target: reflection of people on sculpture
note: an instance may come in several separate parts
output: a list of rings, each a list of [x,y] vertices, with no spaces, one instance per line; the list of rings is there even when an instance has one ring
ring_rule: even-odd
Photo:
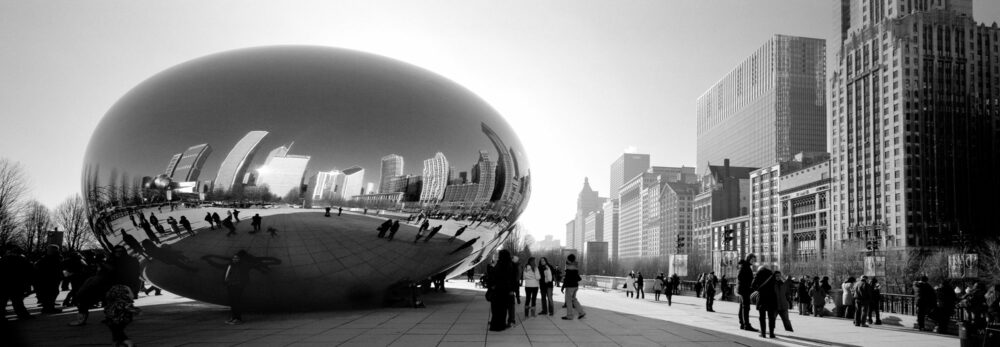
[[[222,220],[220,216],[217,212],[213,212],[212,217],[212,218],[216,225],[221,227],[222,225]]]
[[[427,236],[424,240],[425,244],[427,242],[442,229],[443,225],[438,225],[430,230],[429,234]]]
[[[232,217],[228,216],[225,220],[222,221],[222,225],[227,229],[230,231],[226,234],[227,237],[236,234],[236,229],[232,221]]]
[[[126,232],[124,228],[122,228],[121,231],[124,243],[134,250],[134,252],[148,257],[140,243],[137,239]]]
[[[277,233],[277,229],[276,229],[273,227],[269,227],[267,230],[268,233],[270,233],[271,237],[275,237]]]
[[[171,228],[178,237],[182,237],[182,233],[180,228],[176,219],[173,218],[173,216],[169,216],[167,220],[168,226],[169,224]]]
[[[465,225],[456,230],[456,231],[454,235],[449,239],[449,243],[453,241],[463,233],[469,225]]]
[[[330,217],[331,215],[330,210],[331,212],[331,207],[326,207],[324,216],[326,217]]]
[[[234,208],[232,212],[232,214],[234,218],[235,223],[239,223],[240,222],[239,217],[240,210]]]
[[[186,231],[192,236],[196,235],[195,234],[188,219],[184,216],[181,216],[180,223],[185,230]]]
[[[248,268],[248,270],[254,270],[265,274],[271,271],[270,266],[280,265],[282,262],[280,259],[272,257],[257,257],[247,252],[243,251],[245,255],[240,258]],[[199,258],[210,266],[221,269],[227,268],[230,258],[230,257],[219,255],[205,255]]]
[[[211,213],[207,212],[206,213],[206,217],[205,215],[204,220],[210,224],[210,226],[211,230],[215,230],[215,226],[213,217],[212,217]]]
[[[158,237],[153,231],[148,222],[143,221],[141,225],[141,226],[147,237],[147,238],[152,240],[157,243],[161,242]]]
[[[452,255],[462,250],[470,247],[476,243],[479,239],[478,235],[477,237],[474,238],[464,243],[453,251],[447,254]]]
[[[197,268],[191,265],[189,259],[182,254],[182,252],[173,250],[169,245],[165,245],[158,247],[148,240],[144,240],[143,245],[148,255],[152,257],[152,259],[161,261],[165,264],[178,267],[187,271],[194,272],[198,272]]]
[[[420,226],[418,232],[418,234],[421,234],[423,231],[428,230],[429,226],[429,222],[426,218]]]
[[[255,233],[260,231],[262,217],[259,216],[259,214],[255,214],[251,219],[251,225],[253,229],[254,230],[249,233]]]
[[[343,209],[342,207],[338,207],[338,216],[341,216],[342,214]]]
[[[154,227],[159,234],[165,234],[166,232],[162,225],[157,223],[158,224],[153,224]]]
[[[231,308],[231,318],[225,323],[232,325],[242,324],[242,314],[243,304],[242,299],[244,290],[249,282],[249,261],[244,261],[243,258],[247,258],[248,254],[244,250],[240,250],[232,257],[230,262],[226,269],[224,279],[224,283],[226,287]]]
[[[391,241],[398,230],[399,230],[400,226],[398,219],[392,223],[392,224],[389,229],[389,233],[387,239],[387,240]]]
[[[388,230],[391,228],[392,224],[392,219],[388,219],[384,222],[378,227],[376,229],[378,232],[377,237],[379,238],[383,238]]]
[[[150,225],[151,224],[156,225],[160,224],[158,222],[158,218],[156,217],[154,213],[151,212],[149,218]]]
[[[129,217],[134,227],[138,228],[138,224],[135,219],[134,216],[135,215],[129,214]]]

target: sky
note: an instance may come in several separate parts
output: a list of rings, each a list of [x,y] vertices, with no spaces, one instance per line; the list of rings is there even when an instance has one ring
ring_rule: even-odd
[[[52,208],[79,190],[84,151],[97,124],[115,101],[146,78],[177,64],[209,54],[246,47],[293,44],[331,46],[363,51],[410,63],[446,77],[472,91],[504,116],[519,136],[532,167],[532,197],[519,223],[538,240],[549,234],[564,240],[566,223],[574,216],[577,195],[586,176],[601,196],[608,196],[610,164],[626,150],[650,154],[653,166],[695,166],[695,100],[773,34],[828,38],[834,29],[831,0],[570,1],[261,1],[0,1],[0,148],[0,156],[21,163],[30,179],[31,196]],[[978,0],[974,2],[977,22],[994,23],[1000,16],[1000,1]]]

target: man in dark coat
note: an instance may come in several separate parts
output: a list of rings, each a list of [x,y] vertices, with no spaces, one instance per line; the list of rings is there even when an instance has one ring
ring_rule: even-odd
[[[399,229],[400,228],[400,224],[398,220],[395,220],[389,229],[389,233],[387,237],[387,240],[391,241],[396,233]]]
[[[425,244],[427,242],[442,229],[443,225],[438,225],[430,230],[430,231],[424,240]]]
[[[253,228],[252,234],[260,231],[262,221],[262,217],[259,216],[259,214],[255,214],[251,219],[251,225]]]
[[[0,261],[0,277],[5,278],[0,285],[0,304],[3,308],[3,316],[5,317],[7,312],[6,307],[7,301],[10,301],[17,316],[21,319],[27,319],[31,317],[24,304],[23,299],[31,283],[32,269],[31,263],[21,254],[20,250],[15,247],[10,247]]]
[[[386,232],[391,228],[392,224],[392,219],[388,219],[380,225],[376,230],[378,231],[377,236],[378,238],[382,238],[385,237]]]
[[[931,313],[936,306],[937,302],[934,290],[927,282],[927,276],[922,276],[919,281],[915,282],[913,285],[913,289],[916,297],[917,315],[917,328],[922,331],[924,330],[925,320],[926,316]]]
[[[55,301],[59,291],[59,285],[63,278],[62,269],[62,258],[59,254],[59,246],[55,245],[48,245],[45,256],[35,263],[36,276],[35,281],[36,296],[39,304],[42,308],[41,313],[58,313],[62,311],[55,307]]]
[[[181,218],[179,222],[186,232],[193,236],[195,235],[191,226],[190,222],[185,216],[181,216]]]
[[[753,291],[751,285],[754,279],[754,274],[750,266],[757,260],[754,254],[748,254],[745,259],[739,262],[739,269],[737,277],[737,289],[738,301],[740,306],[738,314],[741,330],[753,331],[757,331],[751,324],[749,319],[750,301],[750,295]]]
[[[223,220],[221,224],[227,229],[230,231],[226,234],[227,237],[232,235],[236,235],[236,229],[231,217],[228,217],[224,220]]]
[[[863,275],[860,279],[858,284],[855,285],[854,290],[855,303],[856,307],[854,314],[854,326],[868,327],[867,318],[870,313],[870,305],[874,295],[874,291],[868,280],[867,276]]]
[[[220,226],[222,226],[222,220],[220,216],[217,212],[215,212],[212,214],[212,218],[215,223],[215,225]]]
[[[768,327],[767,321],[773,322],[770,328],[770,338],[775,338],[773,332],[775,319],[777,311],[777,298],[775,286],[775,280],[773,277],[774,273],[765,266],[761,266],[754,276],[751,285],[751,293],[757,292],[758,297],[756,306],[759,315],[760,335],[763,339],[767,337]]]
[[[937,332],[943,334],[947,334],[952,314],[954,313],[957,297],[953,289],[947,280],[944,280],[935,290],[937,303],[937,307],[935,311],[937,326],[938,327]]]
[[[213,217],[211,214],[211,213],[206,212],[206,217],[205,215],[204,220],[210,224],[210,226],[211,230],[215,230],[215,226]]]
[[[714,297],[716,293],[717,278],[716,277],[714,271],[706,276],[704,280],[704,290],[706,302],[706,311],[711,312],[715,312],[713,308],[714,301]]]

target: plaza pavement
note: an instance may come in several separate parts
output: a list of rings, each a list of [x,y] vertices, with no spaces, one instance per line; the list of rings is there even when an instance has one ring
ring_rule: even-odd
[[[453,279],[448,282],[448,293],[428,293],[422,297],[428,307],[418,309],[402,307],[355,311],[335,311],[292,313],[246,314],[246,324],[235,326],[225,325],[228,307],[197,302],[168,293],[161,296],[141,296],[135,303],[144,310],[127,329],[128,335],[140,346],[530,346],[887,346],[957,346],[959,341],[955,337],[916,332],[902,327],[855,328],[849,320],[792,315],[794,334],[777,330],[778,339],[760,339],[757,334],[737,330],[736,303],[716,302],[716,313],[705,312],[702,299],[676,295],[673,306],[655,302],[650,295],[644,300],[625,298],[623,293],[584,289],[578,295],[588,313],[584,320],[563,321],[559,318],[565,311],[557,307],[556,315],[523,319],[519,310],[519,325],[502,332],[487,332],[489,303],[484,300],[482,290],[463,280]],[[75,315],[73,309],[56,315],[35,315],[36,319],[7,322],[12,331],[5,331],[0,341],[1,345],[56,346],[109,345],[110,333],[100,321],[104,314],[97,309],[92,311],[90,323],[82,328],[65,326]],[[34,296],[25,300],[35,314]],[[557,305],[563,298],[556,289]],[[9,306],[7,319],[14,319]]]

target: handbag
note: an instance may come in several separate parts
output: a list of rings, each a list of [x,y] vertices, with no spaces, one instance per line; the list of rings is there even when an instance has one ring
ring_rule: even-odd
[[[759,291],[754,291],[750,296],[750,303],[753,305],[757,305],[759,301],[760,295]]]
[[[627,283],[623,283],[623,284],[622,288],[625,289],[629,288],[628,287]]]

